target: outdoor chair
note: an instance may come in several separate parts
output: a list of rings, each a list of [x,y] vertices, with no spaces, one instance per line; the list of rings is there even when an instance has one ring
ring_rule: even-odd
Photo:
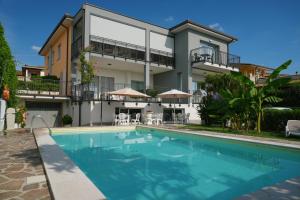
[[[154,121],[153,114],[147,114],[145,115],[145,119],[144,123],[147,125],[152,125]]]
[[[184,122],[185,124],[189,123],[190,113],[186,113],[184,117]]]
[[[178,113],[177,116],[177,118],[178,122],[183,124],[184,120],[184,115],[182,113]]]
[[[163,124],[163,113],[158,113],[156,117],[156,125]]]
[[[135,119],[133,119],[130,121],[134,124],[140,124],[140,121],[141,115],[142,114],[138,113],[135,115]]]
[[[114,120],[113,125],[117,126],[115,125],[119,125],[120,121],[119,120],[118,114],[117,116],[116,114]]]
[[[291,135],[295,135],[300,136],[300,120],[288,120],[286,128],[286,132],[285,133],[286,137],[287,137]]]
[[[119,124],[122,125],[129,125],[129,116],[128,118],[127,114],[123,113],[120,113],[119,116]]]

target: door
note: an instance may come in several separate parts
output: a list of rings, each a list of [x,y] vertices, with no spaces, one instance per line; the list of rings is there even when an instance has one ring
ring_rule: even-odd
[[[61,115],[62,103],[44,102],[26,102],[25,104],[27,109],[26,126],[24,127],[29,128],[30,128],[31,124],[30,125],[33,116],[36,115],[41,115],[44,119],[49,127],[57,127],[61,126]],[[41,119],[36,118],[33,123],[33,127],[37,128],[40,127],[45,127],[45,125],[42,121]]]

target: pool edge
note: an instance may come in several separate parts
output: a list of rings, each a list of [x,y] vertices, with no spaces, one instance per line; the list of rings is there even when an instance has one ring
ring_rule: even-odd
[[[67,199],[78,200],[82,199],[97,200],[106,200],[106,197],[69,157],[60,148],[49,134],[48,129],[35,129],[34,134],[35,140],[41,156],[41,158],[49,186],[49,188],[53,198],[58,200],[63,199]]]
[[[254,136],[250,138],[246,138],[238,135],[223,135],[219,133],[215,132],[205,131],[197,132],[199,131],[194,131],[178,129],[162,127],[152,126],[137,125],[136,128],[155,129],[166,131],[168,131],[178,133],[184,133],[189,134],[202,136],[209,137],[225,139],[238,141],[254,143],[265,145],[270,145],[280,147],[296,149],[300,150],[300,143],[298,144],[280,143],[282,142],[277,141],[265,140],[267,139],[262,140],[261,138],[255,138]]]

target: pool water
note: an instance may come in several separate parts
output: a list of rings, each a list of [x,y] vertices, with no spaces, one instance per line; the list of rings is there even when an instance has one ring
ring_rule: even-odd
[[[300,176],[300,151],[296,150],[236,141],[184,134],[145,129],[141,130],[107,133],[89,133],[59,134],[53,136],[54,140],[104,194],[109,200],[146,200],[162,199],[166,200],[199,199],[231,199],[256,190],[262,187],[280,182],[293,177]]]

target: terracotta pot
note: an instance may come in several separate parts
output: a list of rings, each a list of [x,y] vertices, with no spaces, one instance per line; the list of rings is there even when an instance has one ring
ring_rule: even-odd
[[[7,101],[8,101],[10,97],[10,93],[8,88],[9,87],[5,86],[2,94],[2,98]]]

